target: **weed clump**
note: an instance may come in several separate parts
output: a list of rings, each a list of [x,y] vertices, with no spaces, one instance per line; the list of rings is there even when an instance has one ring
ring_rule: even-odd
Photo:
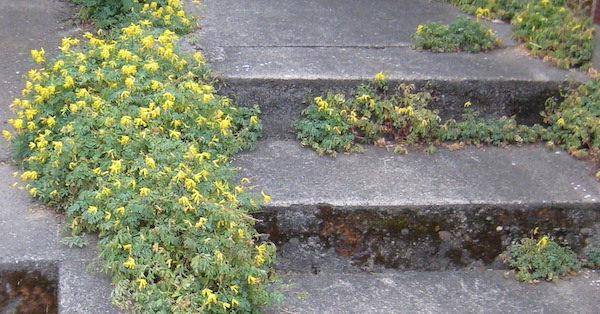
[[[586,265],[590,267],[600,267],[600,247],[595,247],[590,250],[588,261]]]
[[[534,56],[538,56],[563,68],[579,67],[585,70],[591,67],[591,61],[593,50],[593,38],[594,28],[589,14],[590,0],[440,0],[456,5],[465,12],[486,19],[499,19],[507,21],[513,24],[513,38],[517,39],[524,43]]]
[[[427,50],[435,52],[458,52],[463,51],[472,53],[493,50],[502,43],[491,29],[485,27],[476,21],[464,16],[458,16],[454,22],[449,25],[445,25],[435,22],[431,22],[418,26],[415,33],[411,36],[414,41],[414,47],[419,50]]]
[[[391,146],[395,152],[406,153],[406,146],[423,145],[428,146],[427,151],[433,152],[432,146],[447,141],[455,141],[463,143],[504,145],[512,143],[518,144],[538,141],[546,133],[544,128],[537,126],[531,127],[519,126],[514,119],[505,117],[494,121],[482,120],[472,108],[466,108],[461,120],[442,121],[437,112],[426,107],[433,97],[426,91],[416,91],[413,85],[400,84],[396,90],[389,90],[384,75],[380,74],[369,84],[359,86],[347,100],[343,95],[327,95],[324,99],[320,97],[315,98],[313,103],[304,110],[305,119],[295,122],[294,126],[298,132],[297,137],[303,146],[310,146],[320,154],[336,155],[341,152],[362,151],[360,144],[374,144],[380,146]],[[470,107],[470,101],[463,106]]]
[[[506,263],[511,267],[517,270],[515,277],[519,280],[526,282],[532,282],[541,279],[551,281],[558,281],[559,277],[580,270],[581,264],[576,255],[571,250],[567,244],[560,245],[548,236],[544,236],[539,239],[525,238],[512,246],[507,254],[504,258]]]

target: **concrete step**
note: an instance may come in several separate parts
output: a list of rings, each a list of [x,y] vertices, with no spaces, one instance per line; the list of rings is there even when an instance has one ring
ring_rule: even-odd
[[[510,274],[506,279],[503,271],[478,270],[474,271],[379,273],[345,274],[341,273],[299,274],[291,273],[284,276],[284,290],[287,297],[282,308],[267,309],[264,313],[301,313],[305,314],[346,313],[579,313],[597,313],[600,308],[597,297],[600,292],[600,277],[598,272],[585,270],[576,277],[555,283],[546,282],[530,285],[517,282]]]
[[[461,13],[458,9],[446,3],[424,0],[381,0],[375,5],[367,0],[300,1],[290,0],[207,0],[205,9],[199,12],[203,17],[200,29],[185,40],[184,45],[188,51],[200,50],[204,53],[216,77],[222,79],[221,92],[235,98],[243,105],[259,104],[264,114],[265,136],[277,138],[292,138],[290,122],[298,119],[306,101],[329,92],[347,92],[357,85],[373,78],[376,73],[383,71],[393,87],[401,81],[423,86],[428,83],[437,99],[431,106],[444,118],[458,117],[465,101],[470,101],[486,116],[516,115],[519,121],[527,123],[541,122],[539,114],[547,97],[558,96],[559,86],[567,81],[581,82],[587,80],[585,75],[559,69],[548,63],[532,58],[510,38],[511,25],[504,23],[488,23],[504,42],[503,48],[487,53],[442,53],[418,52],[411,48],[411,37],[418,25],[431,21],[450,23]]]
[[[279,245],[282,258],[280,269],[308,272],[323,268],[362,269],[371,270],[385,268],[421,270],[445,270],[474,265],[498,268],[503,266],[497,256],[512,243],[528,235],[535,228],[569,242],[577,252],[584,252],[586,247],[600,241],[600,185],[593,177],[594,164],[575,160],[562,151],[552,151],[540,145],[504,148],[494,147],[470,147],[457,151],[441,149],[430,155],[416,152],[400,155],[373,146],[361,154],[343,154],[336,158],[322,157],[310,149],[300,147],[299,142],[269,139],[259,143],[258,150],[237,155],[233,163],[240,168],[240,176],[250,178],[254,184],[271,196],[273,201],[258,216],[264,220],[258,230],[268,233],[272,241]]]

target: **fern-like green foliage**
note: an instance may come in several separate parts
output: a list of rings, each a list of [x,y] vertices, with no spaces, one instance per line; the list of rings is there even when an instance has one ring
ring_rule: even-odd
[[[502,43],[491,29],[487,28],[478,22],[468,17],[462,16],[458,16],[454,22],[449,25],[445,25],[435,22],[430,22],[423,25],[419,25],[416,31],[412,36],[414,43],[414,47],[419,50],[427,50],[435,52],[458,52],[463,51],[472,53],[493,50]]]
[[[591,0],[439,0],[445,2],[449,2],[457,6],[466,13],[485,19],[500,19],[510,22],[514,25],[513,30],[513,37],[523,42],[527,48],[531,50],[532,54],[552,62],[562,68],[569,68],[578,67],[585,69],[590,68],[594,42],[593,36],[594,30],[589,12]]]
[[[581,158],[588,158],[600,162],[600,78],[570,89],[562,95],[566,98],[560,103],[553,99],[548,100],[546,110],[544,114],[546,123],[548,123],[551,136],[548,140],[550,140],[556,145],[568,151],[571,155]]]
[[[511,247],[505,261],[509,266],[517,270],[515,275],[517,279],[526,282],[530,282],[541,279],[552,281],[558,281],[559,277],[580,270],[581,264],[577,257],[571,250],[567,244],[560,245],[546,235],[539,239],[525,238]]]
[[[315,98],[313,103],[303,111],[305,118],[293,124],[302,145],[311,147],[321,154],[335,155],[340,152],[361,151],[361,144],[373,144],[394,147],[394,151],[406,153],[406,146],[421,144],[430,145],[446,141],[458,141],[468,143],[502,145],[513,143],[519,144],[538,141],[546,134],[546,130],[538,125],[530,127],[518,125],[513,118],[504,117],[496,120],[485,120],[478,117],[476,110],[467,107],[460,121],[451,120],[442,121],[437,112],[426,108],[433,97],[426,90],[416,91],[413,85],[400,84],[396,89],[389,89],[383,75],[379,75],[369,84],[359,86],[349,97],[339,94]]]

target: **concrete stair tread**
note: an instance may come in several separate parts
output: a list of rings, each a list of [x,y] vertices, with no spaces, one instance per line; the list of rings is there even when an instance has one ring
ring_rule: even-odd
[[[564,280],[557,283],[543,282],[536,284],[527,284],[516,281],[511,274],[505,277],[504,270],[474,270],[472,271],[364,273],[353,274],[335,273],[303,274],[289,273],[283,276],[284,289],[286,296],[283,307],[287,313],[319,314],[330,313],[527,313],[597,313],[599,308],[597,296],[600,291],[600,279],[598,271],[584,270],[576,277]],[[283,309],[271,308],[265,313],[282,313]]]
[[[552,151],[540,145],[511,146],[507,148],[493,147],[468,147],[462,150],[452,151],[442,148],[431,154],[412,152],[406,155],[395,154],[383,148],[365,146],[366,153],[341,154],[336,158],[319,156],[311,149],[301,147],[298,141],[274,140],[270,139],[260,142],[256,151],[246,152],[236,156],[233,163],[241,169],[240,176],[246,177],[272,197],[271,208],[323,204],[356,208],[372,208],[456,206],[464,206],[480,204],[499,205],[512,208],[533,206],[556,205],[566,206],[573,205],[598,208],[600,200],[600,184],[593,178],[594,164],[575,160],[562,150]]]

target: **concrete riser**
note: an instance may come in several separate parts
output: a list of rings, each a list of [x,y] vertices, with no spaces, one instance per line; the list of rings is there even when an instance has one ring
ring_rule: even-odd
[[[319,265],[320,261],[310,260],[310,256],[329,254],[329,259],[348,259],[359,269],[372,270],[386,268],[432,271],[454,270],[475,265],[501,269],[503,265],[499,256],[512,244],[525,237],[529,237],[534,229],[538,228],[540,235],[550,235],[559,242],[567,241],[574,251],[584,257],[588,245],[595,245],[600,234],[600,212],[597,207],[545,205],[507,205],[484,205],[422,206],[391,208],[363,208],[333,207],[327,205],[279,207],[268,207],[259,216],[265,221],[256,225],[259,231],[268,234],[269,239],[278,245],[280,253],[280,269],[309,272],[329,265]]]
[[[482,117],[497,118],[504,116],[515,116],[518,122],[530,125],[543,122],[539,113],[544,110],[546,100],[551,97],[560,97],[560,88],[566,86],[566,82],[521,81],[517,80],[465,80],[461,81],[419,80],[389,80],[389,86],[394,87],[402,83],[413,84],[419,88],[424,88],[431,93],[434,98],[429,108],[438,111],[441,119],[458,119],[464,111],[464,103],[470,101],[475,109],[480,112]],[[263,133],[264,138],[287,139],[294,138],[292,122],[302,119],[301,113],[312,101],[314,97],[340,93],[348,95],[359,85],[368,82],[355,80],[296,80],[274,79],[239,79],[231,78],[219,85],[221,93],[237,100],[239,105],[246,106],[259,105],[262,111]]]

